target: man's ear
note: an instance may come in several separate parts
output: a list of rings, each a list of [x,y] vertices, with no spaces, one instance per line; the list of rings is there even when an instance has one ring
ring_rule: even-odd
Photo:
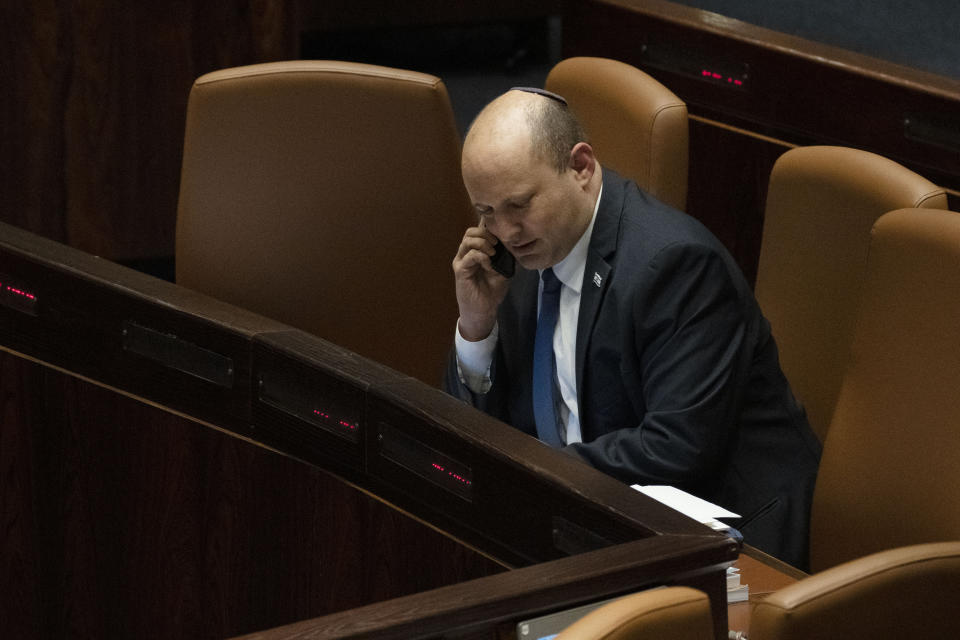
[[[596,171],[597,161],[592,147],[587,142],[578,142],[572,149],[570,153],[569,163],[569,167],[576,175],[578,183],[586,185],[590,181]]]

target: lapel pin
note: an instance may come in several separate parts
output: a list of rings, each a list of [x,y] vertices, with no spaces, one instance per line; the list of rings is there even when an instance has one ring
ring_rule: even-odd
[[[595,272],[593,278],[593,282],[596,287],[600,287],[602,282],[602,278],[599,273]]]

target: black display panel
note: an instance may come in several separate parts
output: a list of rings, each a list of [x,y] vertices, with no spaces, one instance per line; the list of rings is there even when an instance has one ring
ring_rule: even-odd
[[[378,424],[378,449],[381,456],[401,466],[415,474],[467,501],[472,501],[473,491],[473,474],[470,467],[424,444],[384,422]]]
[[[283,412],[351,442],[356,444],[360,439],[360,404],[355,402],[344,401],[342,389],[310,385],[296,380],[288,373],[275,370],[263,370],[258,377],[258,400]]]
[[[0,273],[0,305],[13,309],[32,316],[37,316],[37,307],[39,300],[38,294],[34,288],[26,284],[20,282],[16,279],[8,275]]]

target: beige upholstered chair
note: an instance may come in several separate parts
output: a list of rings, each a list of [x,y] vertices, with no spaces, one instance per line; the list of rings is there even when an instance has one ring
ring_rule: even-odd
[[[565,629],[555,640],[710,640],[714,638],[709,599],[703,592],[686,587],[669,587],[646,591],[624,597],[600,607]]]
[[[906,545],[960,539],[960,352],[960,215],[947,211],[908,208],[883,215],[873,227],[859,312],[856,319],[849,362],[825,443],[814,495],[811,519],[811,566],[814,572],[880,550]]]
[[[791,149],[776,161],[770,180],[755,291],[778,345],[782,367],[795,393],[805,407],[813,429],[822,440],[834,409],[853,329],[853,319],[864,273],[870,227],[884,212],[909,207],[947,208],[945,191],[919,175],[890,160],[868,152],[842,147],[819,146]]]
[[[430,75],[370,65],[328,61],[289,61],[229,69],[208,74],[196,80],[189,97],[176,236],[176,278],[180,284],[305,330],[430,383],[438,384],[455,328],[457,313],[450,263],[472,214],[460,174],[460,140],[444,83]]]
[[[681,210],[685,210],[687,195],[688,158],[689,137],[686,104],[656,80],[637,68],[611,59],[588,57],[576,57],[562,61],[553,67],[546,80],[545,88],[564,97],[582,123],[602,165],[609,166],[659,199]]]
[[[758,603],[751,613],[749,640],[901,640],[908,637],[929,640],[952,640],[960,636],[960,617],[956,608],[960,600],[960,541],[897,548],[860,558],[814,575],[778,591]]]

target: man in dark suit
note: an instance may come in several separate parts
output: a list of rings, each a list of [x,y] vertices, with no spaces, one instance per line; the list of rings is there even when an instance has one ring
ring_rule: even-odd
[[[741,514],[736,524],[747,542],[798,567],[806,567],[809,512],[820,447],[780,368],[775,343],[747,282],[722,244],[696,220],[663,204],[601,165],[561,97],[514,89],[489,104],[477,118],[464,141],[462,163],[465,186],[479,215],[478,225],[467,230],[453,263],[460,314],[456,342],[445,385],[450,393],[630,484],[671,484]],[[491,259],[499,242],[517,259],[517,273],[509,279],[494,270]]]

